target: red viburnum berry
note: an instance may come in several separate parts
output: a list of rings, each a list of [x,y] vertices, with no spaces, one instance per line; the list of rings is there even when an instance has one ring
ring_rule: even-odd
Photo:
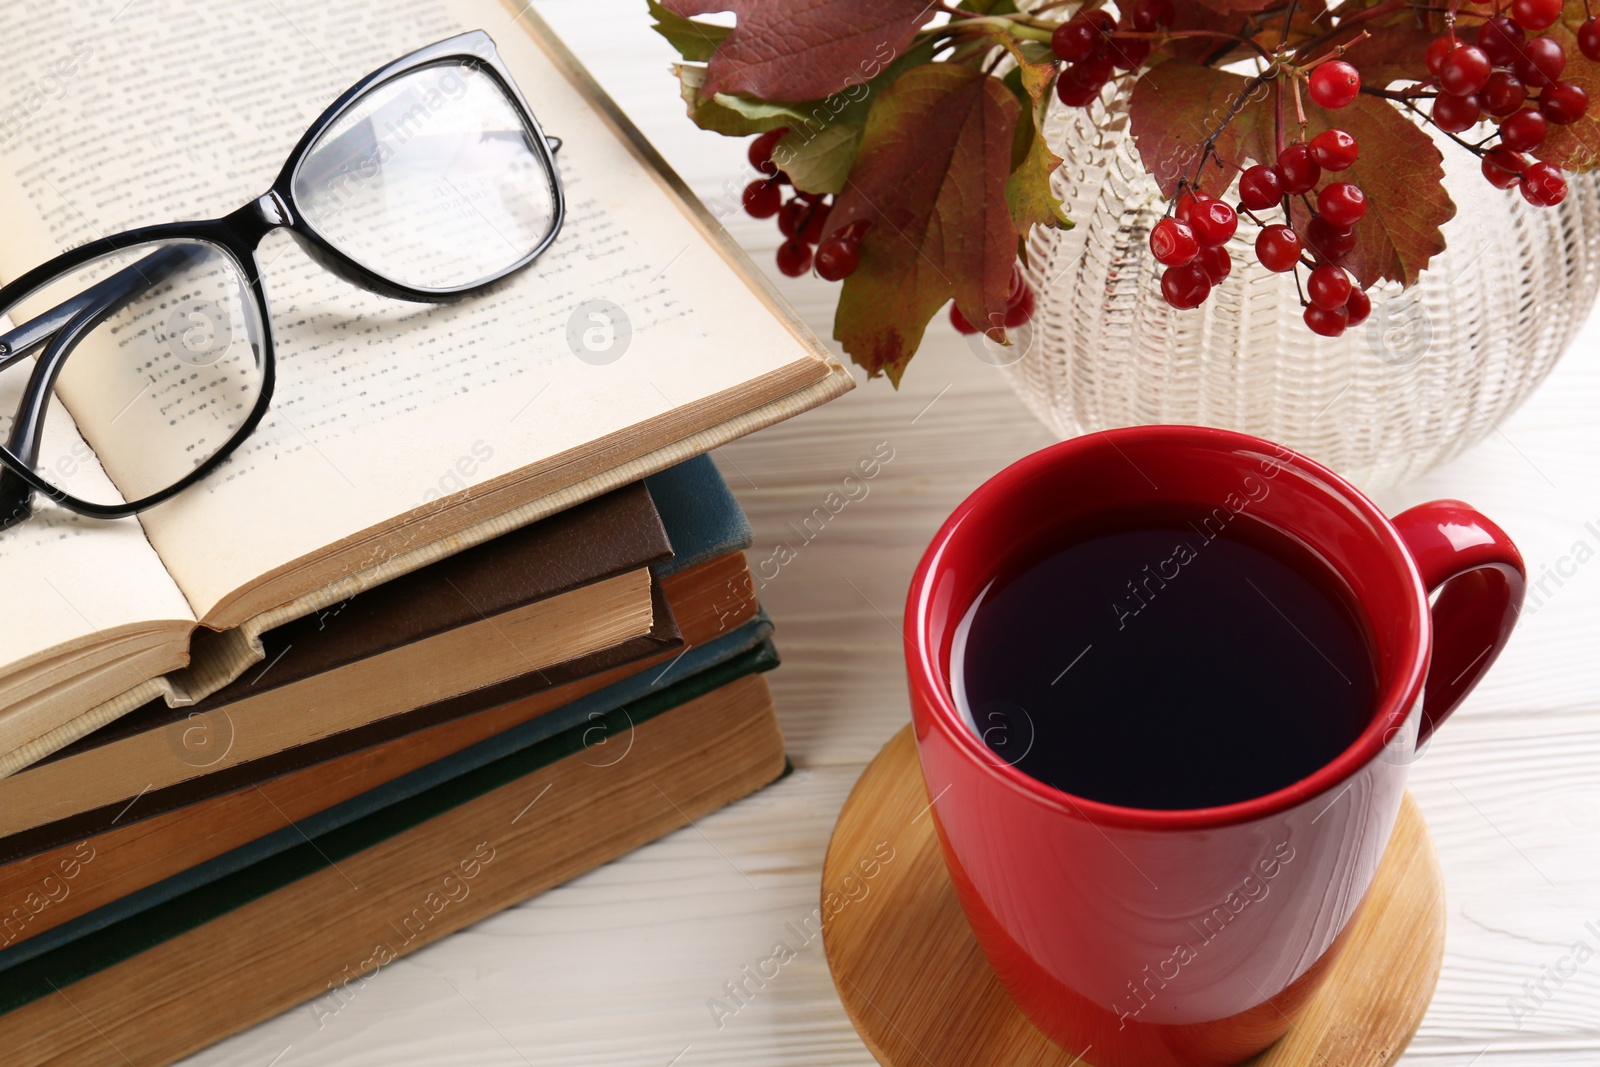
[[[781,272],[790,277],[797,277],[805,274],[811,268],[813,257],[810,246],[798,238],[791,238],[779,246],[776,255],[777,264]]]
[[[1312,71],[1309,81],[1309,90],[1312,100],[1320,106],[1329,109],[1340,109],[1353,102],[1359,92],[1361,84],[1359,73],[1353,65],[1343,60],[1330,60],[1319,65]]]
[[[1200,245],[1204,247],[1213,247],[1225,244],[1236,232],[1238,221],[1234,209],[1222,200],[1208,198],[1191,211],[1189,225]]]
[[[1516,22],[1506,16],[1498,16],[1489,19],[1477,28],[1476,43],[1495,67],[1509,67],[1520,53],[1527,36]]]
[[[839,281],[853,273],[859,264],[859,241],[849,239],[841,233],[830,236],[818,246],[815,256],[815,267],[818,274],[827,281]]]
[[[1347,228],[1353,227],[1366,214],[1367,205],[1364,193],[1356,184],[1348,182],[1330,183],[1319,192],[1317,200],[1318,213],[1336,227]]]
[[[1075,17],[1060,24],[1053,31],[1050,43],[1052,51],[1062,62],[1075,63],[1088,59],[1095,54],[1100,42],[1098,31],[1083,17]]]
[[[1253,211],[1268,210],[1278,205],[1285,194],[1282,179],[1274,168],[1258,163],[1246,169],[1241,176],[1239,184],[1240,202],[1246,208]]]
[[[1475,95],[1459,96],[1442,94],[1435,98],[1431,111],[1431,118],[1440,129],[1450,133],[1459,133],[1469,129],[1481,120],[1481,107],[1479,97]]]
[[[1305,309],[1303,317],[1306,324],[1315,334],[1328,337],[1337,337],[1346,330],[1348,319],[1348,313],[1345,307],[1331,310],[1312,304]]]
[[[1058,98],[1063,105],[1070,107],[1087,107],[1100,97],[1103,83],[1092,85],[1080,85],[1069,75],[1070,67],[1058,76],[1056,90]]]
[[[1548,121],[1540,111],[1530,108],[1525,108],[1508,116],[1502,120],[1499,127],[1502,144],[1515,151],[1530,151],[1536,149],[1545,139],[1548,129]]]
[[[1035,310],[1036,305],[1033,289],[1024,282],[1018,296],[1008,302],[1003,322],[1007,328],[1018,328],[1030,320]]]
[[[1370,314],[1371,308],[1371,301],[1367,294],[1358,287],[1353,286],[1346,305],[1347,317],[1346,328],[1354,328],[1364,322]]]
[[[1583,55],[1593,61],[1600,61],[1600,21],[1591,16],[1580,25],[1576,35],[1579,48]]]
[[[1151,251],[1157,261],[1167,266],[1186,265],[1194,260],[1199,250],[1199,242],[1189,224],[1170,217],[1161,219],[1152,229],[1149,240]]]
[[[1529,39],[1511,66],[1526,86],[1543,88],[1558,80],[1565,69],[1566,53],[1561,44],[1552,38],[1540,36]]]
[[[1212,285],[1217,286],[1231,274],[1231,258],[1226,249],[1220,246],[1208,246],[1200,249],[1196,262],[1205,272]]]
[[[1481,89],[1491,74],[1492,66],[1488,56],[1478,46],[1466,45],[1452,50],[1442,61],[1438,74],[1439,86],[1443,92],[1453,95],[1462,96],[1474,93]]]
[[[1293,195],[1306,193],[1316,186],[1321,176],[1321,168],[1312,156],[1308,144],[1297,143],[1288,146],[1279,154],[1275,167],[1282,182],[1284,192]]]
[[[1341,129],[1334,128],[1323,131],[1311,140],[1309,147],[1313,158],[1323,169],[1333,171],[1344,171],[1355,163],[1358,157],[1358,147],[1355,137]]]
[[[1526,200],[1536,206],[1546,207],[1558,204],[1565,198],[1567,191],[1567,183],[1560,169],[1549,162],[1536,162],[1525,171],[1521,179],[1520,190]]]
[[[1452,35],[1446,34],[1435,39],[1430,43],[1425,53],[1425,63],[1430,73],[1436,76],[1441,68],[1443,61],[1451,51],[1461,46],[1460,40]]]
[[[1161,288],[1164,297],[1172,307],[1182,310],[1196,308],[1202,304],[1209,295],[1212,284],[1204,268],[1198,262],[1166,267],[1161,276]]]
[[[1331,310],[1345,307],[1352,287],[1350,277],[1344,269],[1332,264],[1322,264],[1313,269],[1308,276],[1306,286],[1307,296],[1314,305]]]
[[[755,170],[769,177],[776,175],[779,169],[773,161],[773,153],[778,143],[788,131],[787,126],[762,133],[751,142],[747,151],[747,157],[750,164]]]
[[[1304,240],[1305,246],[1315,257],[1337,262],[1354,248],[1357,240],[1354,229],[1335,226],[1323,216],[1319,215],[1313,217],[1306,229]]]
[[[1514,73],[1508,70],[1496,70],[1491,75],[1479,95],[1481,105],[1488,114],[1495,117],[1503,117],[1519,109],[1523,104],[1527,96],[1526,87]]]
[[[782,187],[776,179],[762,179],[750,183],[742,193],[742,203],[745,210],[750,216],[760,219],[769,218],[778,213],[782,205]]]
[[[1575,83],[1558,81],[1542,90],[1538,102],[1539,109],[1548,122],[1560,125],[1570,125],[1583,117],[1587,110],[1588,98],[1586,91]]]
[[[1519,184],[1522,175],[1529,166],[1529,158],[1500,144],[1484,154],[1481,164],[1481,171],[1486,180],[1499,189],[1509,189]]]
[[[1258,259],[1268,270],[1281,273],[1292,270],[1299,260],[1302,245],[1299,235],[1289,226],[1274,224],[1262,228],[1256,239],[1256,253]]]
[[[1510,10],[1511,16],[1522,29],[1537,32],[1550,27],[1559,17],[1562,9],[1562,0],[1512,0]]]

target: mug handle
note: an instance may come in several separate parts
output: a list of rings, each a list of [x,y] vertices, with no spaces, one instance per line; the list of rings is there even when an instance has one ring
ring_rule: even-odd
[[[1414,559],[1428,594],[1438,593],[1432,607],[1432,656],[1427,676],[1417,745],[1421,745],[1476,685],[1504,648],[1521,608],[1527,583],[1522,555],[1502,529],[1467,504],[1457,500],[1439,500],[1417,505],[1390,520]]]

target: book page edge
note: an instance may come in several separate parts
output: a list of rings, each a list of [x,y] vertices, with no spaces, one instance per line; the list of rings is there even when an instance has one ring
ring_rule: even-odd
[[[0,778],[7,777],[150,701],[163,698],[172,708],[187,705],[221,688],[266,658],[260,635],[275,627],[333,605],[384,582],[649,475],[832,400],[854,388],[854,379],[840,364],[831,360],[830,373],[819,381],[727,421],[661,447],[628,462],[575,483],[469,527],[459,533],[412,549],[249,619],[218,634],[207,655],[198,652],[187,670],[154,678],[75,717],[18,749],[0,754]]]

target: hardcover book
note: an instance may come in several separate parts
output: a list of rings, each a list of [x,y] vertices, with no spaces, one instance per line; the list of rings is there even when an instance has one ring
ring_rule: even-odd
[[[262,193],[306,124],[359,76],[420,46],[472,28],[485,28],[546,130],[563,141],[558,161],[570,208],[563,232],[537,264],[485,295],[450,305],[410,305],[362,292],[321,269],[283,232],[263,244],[264,286],[273,297],[280,382],[272,409],[256,432],[212,477],[135,519],[99,523],[50,507],[0,536],[0,582],[11,606],[0,626],[0,774],[14,772],[156,698],[180,707],[216,692],[265,659],[264,632],[841,394],[852,381],[533,13],[486,0],[213,1],[174,18],[160,5],[125,4],[112,18],[98,4],[23,6],[7,13],[8,40],[34,56],[66,55],[73,83],[0,141],[0,200],[8,220],[0,273],[7,280],[85,240],[136,225],[222,213]],[[69,417],[47,422],[42,456],[116,489]],[[599,326],[628,341],[599,357],[577,340]],[[0,85],[0,112],[19,105],[32,83],[17,78]],[[23,374],[0,375],[0,411],[11,411]],[[83,395],[78,402],[103,407],[121,398]]]

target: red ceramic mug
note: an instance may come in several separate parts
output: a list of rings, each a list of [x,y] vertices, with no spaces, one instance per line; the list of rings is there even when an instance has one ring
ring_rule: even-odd
[[[1392,828],[1413,753],[1492,665],[1509,635],[1524,593],[1524,567],[1517,549],[1497,526],[1460,501],[1435,501],[1388,519],[1360,492],[1321,465],[1261,439],[1206,427],[1152,426],[1093,433],[1028,455],[981,486],[948,519],[929,546],[912,580],[904,622],[915,735],[946,863],[976,937],[1011,996],[1045,1034],[1095,1067],[1209,1067],[1240,1062],[1280,1037],[1320,982],[1371,882]],[[1318,554],[1346,582],[1368,630],[1379,685],[1369,723],[1354,744],[1314,773],[1275,792],[1224,806],[1183,810],[1134,809],[1069,796],[997,759],[958,712],[948,679],[953,632],[982,589],[1025,540],[1038,545],[1085,515],[1158,504],[1246,501],[1255,516]]]

